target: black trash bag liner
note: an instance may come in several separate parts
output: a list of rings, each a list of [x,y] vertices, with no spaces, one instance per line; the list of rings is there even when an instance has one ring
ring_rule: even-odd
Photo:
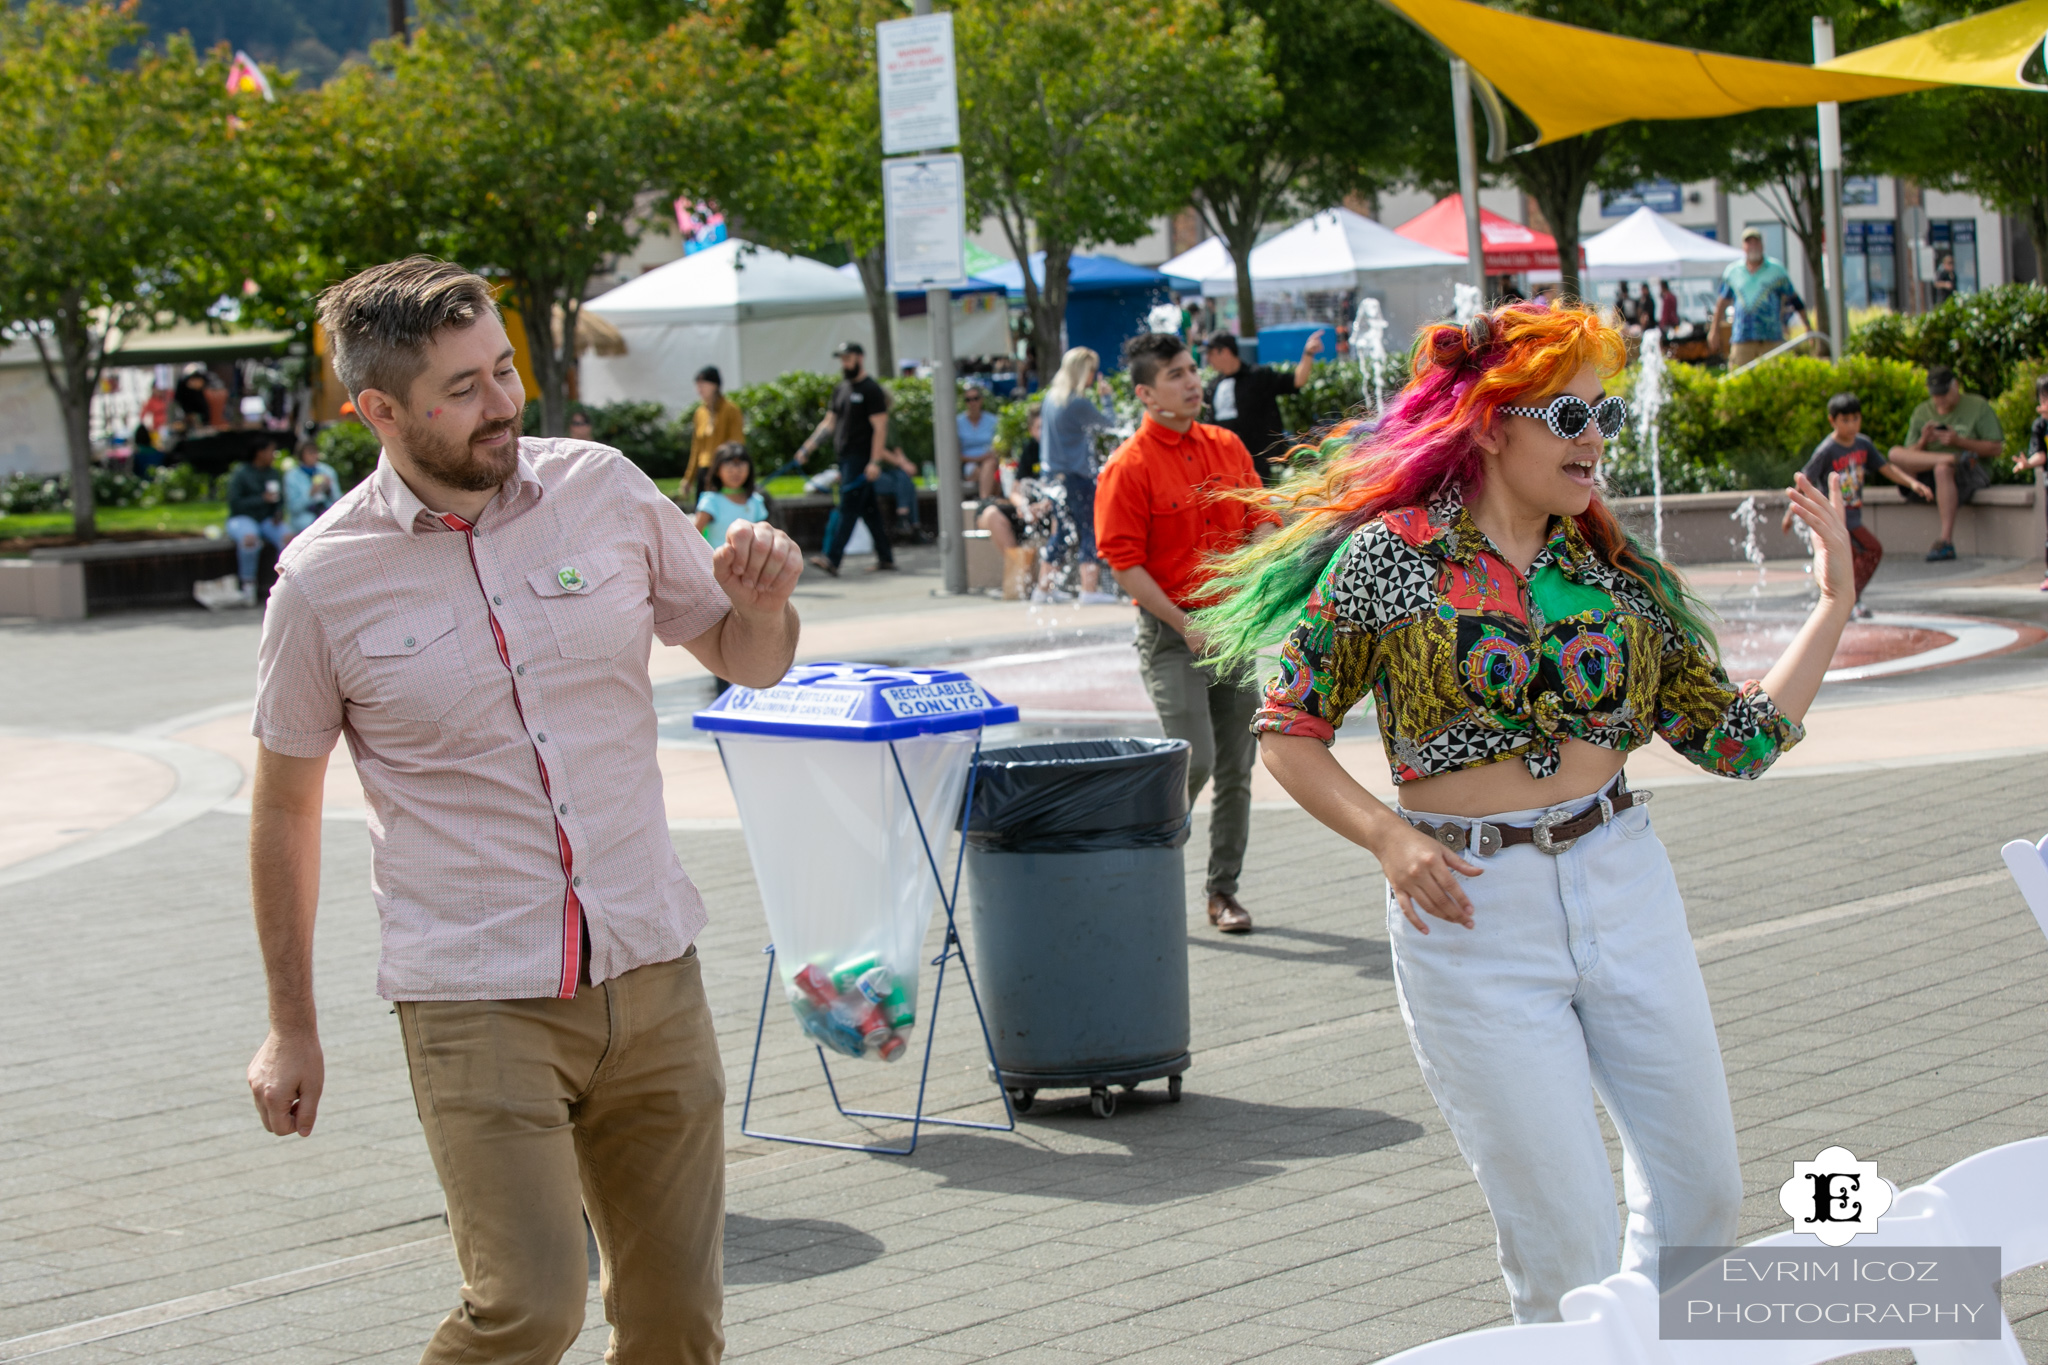
[[[967,839],[977,849],[1008,852],[1090,852],[1116,849],[1181,847],[1188,840],[1191,824],[1187,787],[1190,745],[1184,740],[1115,738],[1038,743],[983,751],[978,762]]]

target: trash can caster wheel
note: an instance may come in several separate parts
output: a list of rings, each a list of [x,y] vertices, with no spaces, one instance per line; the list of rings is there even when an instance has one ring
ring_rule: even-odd
[[[1117,1100],[1113,1092],[1107,1087],[1096,1087],[1091,1090],[1090,1099],[1090,1109],[1097,1118],[1106,1119],[1110,1117],[1116,1112]]]
[[[1013,1089],[1008,1092],[1008,1097],[1014,1110],[1020,1113],[1027,1112],[1032,1108],[1035,1101],[1036,1091],[1028,1089]]]
[[[1170,1103],[1179,1103],[1182,1095],[1182,1077],[1178,1074],[1168,1077],[1168,1098]]]

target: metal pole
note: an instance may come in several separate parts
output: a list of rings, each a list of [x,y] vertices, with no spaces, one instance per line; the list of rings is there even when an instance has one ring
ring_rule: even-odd
[[[1824,261],[1830,358],[1841,358],[1847,338],[1842,208],[1842,153],[1838,102],[1824,102],[1817,105],[1820,166],[1824,207]],[[1816,15],[1812,20],[1813,42],[1816,64],[1834,59],[1835,39],[1832,21]]]
[[[1486,281],[1478,190],[1477,157],[1471,107],[1471,90],[1468,66],[1463,58],[1453,58],[1450,63],[1453,97],[1454,126],[1460,190],[1466,226],[1469,282],[1479,291],[1481,307],[1485,303]]]
[[[927,317],[932,359],[932,407],[934,430],[934,457],[937,468],[939,541],[943,570],[943,593],[957,596],[968,591],[962,504],[963,496],[961,462],[955,414],[956,382],[951,323],[951,290],[941,288],[927,290]],[[932,14],[932,0],[914,0],[913,15]]]

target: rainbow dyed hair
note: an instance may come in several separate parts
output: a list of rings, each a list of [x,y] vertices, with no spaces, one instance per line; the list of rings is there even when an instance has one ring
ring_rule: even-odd
[[[1415,346],[1412,380],[1390,404],[1376,427],[1355,420],[1337,426],[1327,436],[1350,443],[1311,476],[1244,496],[1283,517],[1280,532],[1215,561],[1209,584],[1220,600],[1194,616],[1220,668],[1251,665],[1284,637],[1330,558],[1356,530],[1388,511],[1425,504],[1451,488],[1471,498],[1483,480],[1482,457],[1474,436],[1494,423],[1498,408],[1539,402],[1561,391],[1580,368],[1591,363],[1604,378],[1622,368],[1626,352],[1620,335],[1589,309],[1549,306],[1541,301],[1506,305],[1477,316],[1467,328],[1442,323],[1423,328]],[[1714,645],[1704,609],[1675,572],[1620,524],[1596,491],[1589,507],[1575,518],[1589,545],[1604,560],[1641,584],[1674,622]]]

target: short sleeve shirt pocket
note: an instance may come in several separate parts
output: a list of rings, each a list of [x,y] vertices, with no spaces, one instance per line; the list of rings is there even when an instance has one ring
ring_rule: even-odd
[[[366,626],[357,637],[363,672],[362,694],[351,697],[352,703],[373,713],[408,721],[439,722],[470,692],[473,682],[456,627],[453,610],[448,604],[424,604]]]
[[[652,623],[644,574],[628,571],[633,567],[614,551],[565,556],[559,563],[531,571],[526,577],[531,590],[539,597],[561,656],[574,659],[605,660],[613,658]]]

